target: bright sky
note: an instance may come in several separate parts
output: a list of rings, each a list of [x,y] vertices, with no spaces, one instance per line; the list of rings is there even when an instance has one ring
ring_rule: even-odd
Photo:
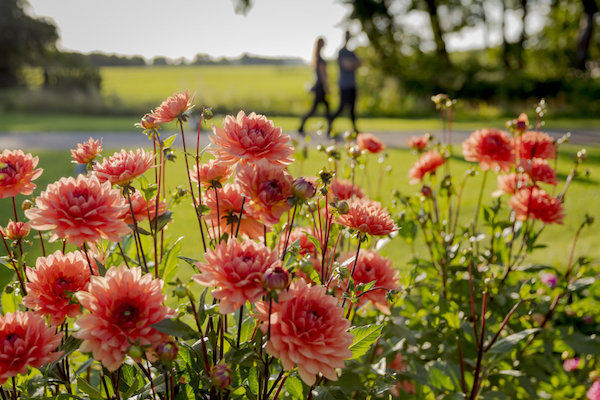
[[[285,56],[300,57],[310,61],[315,40],[320,34],[326,38],[327,44],[323,54],[327,57],[333,57],[341,45],[343,34],[347,26],[343,21],[348,8],[336,0],[256,0],[247,15],[236,14],[231,0],[29,0],[33,15],[50,17],[58,27],[61,39],[60,45],[62,49],[86,52],[97,51],[127,55],[141,55],[149,59],[158,55],[174,58],[183,57],[191,60],[198,52],[218,56],[236,57],[244,53],[268,56]]]

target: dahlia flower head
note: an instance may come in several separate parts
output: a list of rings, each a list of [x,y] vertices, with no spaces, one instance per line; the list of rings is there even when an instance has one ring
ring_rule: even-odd
[[[421,182],[426,175],[435,173],[438,167],[444,164],[447,160],[436,150],[430,150],[429,152],[423,153],[410,170],[408,174],[409,178],[409,184],[413,185]]]
[[[516,138],[516,146],[518,150],[519,158],[524,159],[540,158],[545,159],[556,159],[556,147],[552,138],[546,133],[535,131],[528,131]]]
[[[569,372],[575,371],[575,370],[579,369],[580,363],[580,359],[579,357],[576,357],[572,358],[564,359],[563,366],[564,371]]]
[[[375,136],[369,133],[359,133],[356,138],[356,142],[358,147],[361,151],[368,151],[369,153],[376,154],[382,152],[386,148],[385,144]]]
[[[255,163],[260,160],[265,160],[273,165],[286,166],[293,162],[293,148],[290,144],[290,135],[282,135],[282,128],[274,126],[273,122],[264,116],[253,113],[247,115],[241,110],[235,119],[233,116],[227,116],[223,122],[223,128],[213,126],[213,135],[209,137],[211,141],[216,147],[211,151],[220,161],[230,164],[241,163]]]
[[[164,200],[159,200],[158,205],[158,214],[157,209],[156,197],[154,195],[148,202],[140,191],[136,191],[132,194],[130,194],[131,202],[131,206],[127,208],[123,217],[124,222],[129,225],[133,225],[134,222],[131,213],[131,207],[133,210],[133,215],[135,218],[136,223],[146,220],[154,220],[157,215],[160,216],[164,214],[168,210]]]
[[[355,199],[348,202],[349,209],[347,214],[339,215],[336,223],[372,236],[386,236],[398,229],[386,209],[382,208],[381,204],[375,201],[360,199]]]
[[[541,275],[540,280],[541,282],[552,289],[556,287],[558,280],[558,278],[555,274],[551,273],[545,273]]]
[[[146,121],[142,120],[141,124],[144,129],[151,129],[157,125],[155,124],[167,123],[177,119],[182,119],[185,112],[186,112],[193,107],[194,95],[191,99],[188,89],[184,92],[180,93],[176,93],[172,96],[169,97],[156,108],[151,115],[154,119],[150,121],[147,117]]]
[[[11,240],[19,240],[25,238],[30,232],[30,228],[29,224],[21,221],[16,221],[16,222],[11,219],[10,218],[6,228],[0,227],[0,231],[5,238]]]
[[[364,192],[359,186],[355,185],[350,181],[336,178],[332,180],[329,186],[329,189],[333,194],[336,201],[344,200],[348,200],[353,197],[360,198],[364,198],[365,196]]]
[[[429,143],[430,137],[429,133],[418,137],[414,136],[413,136],[409,139],[407,141],[408,146],[412,149],[417,151],[420,152],[424,151],[428,145]]]
[[[73,159],[75,163],[82,164],[87,164],[94,160],[95,158],[99,156],[103,148],[102,145],[102,139],[98,140],[94,140],[91,136],[87,141],[82,143],[78,143],[76,149],[71,149],[70,151]]]
[[[490,169],[496,170],[498,169],[508,173],[515,159],[513,139],[507,132],[495,129],[481,129],[472,133],[468,139],[463,142],[462,147],[465,160],[473,162],[478,162],[480,167],[484,171]]]
[[[25,154],[22,150],[4,150],[0,155],[0,199],[17,196],[18,194],[27,195],[31,195],[36,186],[32,181],[36,179],[42,174],[43,170],[39,168],[35,168],[39,161],[39,157],[33,157],[30,153]]]
[[[282,266],[276,253],[262,244],[250,240],[239,243],[234,237],[226,242],[222,242],[216,246],[214,250],[208,250],[205,254],[205,262],[195,263],[201,274],[194,275],[193,279],[201,285],[216,288],[211,293],[213,297],[219,300],[219,313],[224,314],[232,313],[241,307],[248,301],[253,303],[260,299],[266,292],[262,284],[262,277],[267,269]]]
[[[586,394],[587,399],[590,400],[600,400],[600,381],[597,380],[593,382],[591,386],[588,390]]]
[[[531,182],[528,175],[524,174],[511,173],[507,174],[499,174],[497,177],[497,183],[498,187],[497,191],[492,193],[493,196],[498,196],[503,193],[513,195],[519,190],[528,186]]]
[[[370,291],[360,297],[358,307],[370,302],[380,311],[385,314],[389,315],[391,311],[386,295],[388,290],[396,290],[399,286],[399,276],[398,272],[392,265],[391,261],[371,250],[366,250],[359,253],[354,272],[353,277],[355,284],[366,284],[375,281],[374,288],[384,288]],[[349,254],[344,257],[345,261],[353,256]],[[352,268],[353,263],[347,267]],[[342,287],[348,286],[346,282]]]
[[[56,332],[56,328],[47,326],[43,318],[31,312],[17,312],[0,315],[0,385],[4,384],[8,379],[20,374],[26,374],[29,367],[37,368],[57,360],[62,355],[62,351],[56,351],[61,342],[62,334]]]
[[[91,275],[90,269],[85,255],[80,252],[76,252],[64,254],[58,250],[46,257],[39,257],[36,261],[36,268],[27,268],[26,273],[29,281],[26,285],[28,293],[23,299],[23,305],[34,310],[41,315],[48,316],[52,325],[57,326],[61,325],[67,316],[73,318],[80,314],[80,304],[72,302],[72,295],[81,290],[87,290]],[[98,273],[95,263],[93,263],[94,273]]]
[[[265,161],[261,161],[255,164],[241,164],[238,168],[235,181],[240,187],[244,196],[252,201],[251,207],[254,211],[256,215],[260,215],[261,222],[268,226],[272,226],[278,223],[282,214],[290,209],[292,204],[288,201],[292,196],[292,189],[293,178],[283,167],[274,165]]]
[[[270,338],[266,346],[266,352],[281,360],[284,370],[292,370],[297,364],[300,377],[309,386],[314,384],[319,373],[329,380],[336,381],[337,377],[335,369],[344,367],[344,361],[353,355],[349,348],[353,341],[353,335],[347,331],[350,326],[350,322],[344,318],[344,309],[339,307],[337,298],[327,295],[325,287],[321,286],[308,286],[302,279],[292,283],[288,290],[279,293],[278,301],[273,301],[271,305],[270,322]],[[256,305],[258,313],[257,318],[263,321],[261,325],[261,330],[266,333],[269,328],[269,302],[260,301]]]
[[[563,205],[561,199],[551,197],[548,193],[536,186],[521,189],[512,197],[509,203],[512,208],[515,211],[517,220],[523,221],[532,218],[539,220],[547,224],[555,223],[562,224],[564,216]]]
[[[163,281],[155,278],[150,274],[143,274],[139,267],[129,268],[122,266],[110,268],[104,277],[92,276],[88,291],[79,291],[75,295],[80,304],[90,312],[79,317],[76,322],[80,329],[72,334],[83,341],[78,351],[85,352],[92,352],[94,359],[98,360],[110,371],[114,371],[120,367],[131,344],[136,342],[146,350],[146,356],[150,361],[155,360],[154,349],[158,344],[168,341],[168,336],[150,326],[176,315],[172,309],[163,305],[167,297],[162,293]]]
[[[52,230],[50,240],[52,242],[62,237],[75,246],[82,246],[84,242],[94,243],[102,239],[106,239],[113,242],[121,241],[119,236],[129,234],[130,228],[121,220],[128,208],[123,197],[119,191],[111,188],[110,182],[100,183],[95,176],[80,175],[76,178],[63,178],[47,187],[36,200],[36,207],[25,211],[25,215],[29,218],[31,227],[40,230]]]
[[[107,159],[105,157],[102,162],[94,165],[93,170],[94,175],[97,176],[100,182],[104,182],[108,181],[113,185],[118,185],[125,186],[138,177],[142,175],[153,166],[154,158],[153,153],[147,153],[142,149],[137,149],[135,153],[132,151],[127,152],[124,149]]]
[[[556,172],[548,163],[545,159],[539,158],[535,158],[531,159],[521,159],[520,166],[526,174],[530,177],[533,182],[538,183],[547,183],[554,186],[558,184]]]
[[[250,238],[256,240],[264,236],[263,224],[257,219],[261,216],[255,214],[248,201],[244,202],[240,186],[236,184],[227,183],[221,188],[217,189],[217,195],[213,190],[207,191],[204,200],[206,206],[210,208],[209,213],[203,216],[207,223],[208,228],[213,236],[217,235],[217,231],[226,232],[231,232],[233,228],[233,237],[237,229],[242,203],[244,208],[242,214],[241,222],[239,222],[239,234],[248,236]],[[219,206],[217,211],[217,196]]]
[[[196,183],[200,182],[200,184],[206,188],[210,188],[224,184],[230,177],[234,171],[234,165],[226,164],[218,160],[212,159],[207,162],[207,163],[196,165],[193,168],[189,173],[190,179]]]

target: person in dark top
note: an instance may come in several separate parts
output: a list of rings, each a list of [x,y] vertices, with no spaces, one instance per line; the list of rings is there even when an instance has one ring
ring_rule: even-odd
[[[331,117],[329,123],[330,130],[334,120],[341,114],[346,107],[350,107],[350,115],[354,131],[359,132],[356,126],[355,109],[355,105],[357,96],[356,83],[356,70],[360,67],[361,62],[354,52],[347,48],[351,35],[350,31],[345,31],[345,40],[343,48],[338,52],[339,75],[338,84],[340,92],[340,103],[337,110]]]
[[[330,121],[330,113],[329,104],[327,98],[327,94],[329,91],[329,87],[326,68],[326,62],[321,55],[321,51],[325,44],[325,40],[321,36],[316,40],[312,64],[315,71],[316,81],[311,90],[314,94],[314,99],[310,110],[302,119],[298,132],[302,135],[304,135],[304,125],[307,119],[314,114],[319,104],[323,103],[325,107],[327,120]],[[330,127],[328,127],[328,132],[330,131]]]

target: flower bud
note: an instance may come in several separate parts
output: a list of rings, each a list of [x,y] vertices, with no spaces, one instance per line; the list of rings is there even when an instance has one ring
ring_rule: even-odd
[[[174,295],[179,298],[183,298],[187,296],[187,288],[183,285],[177,285],[174,291]]]
[[[134,344],[135,345],[131,345],[128,351],[129,356],[133,358],[134,359],[141,359],[144,355],[145,354],[144,350],[141,346]]]
[[[156,119],[153,115],[149,114],[145,114],[141,119],[139,126],[147,130],[153,129],[157,127],[156,120]]]
[[[279,291],[283,290],[287,288],[291,282],[291,277],[288,271],[278,266],[278,267],[271,268],[267,269],[263,275],[262,279],[262,283],[263,287],[269,291]]]
[[[213,118],[213,112],[211,108],[204,108],[202,113],[203,117],[205,120],[209,120]]]
[[[349,210],[349,206],[347,202],[343,200],[337,203],[337,209],[339,213],[339,214],[343,215],[348,214]]]
[[[348,148],[348,153],[350,157],[354,158],[358,158],[362,153],[359,147],[357,146],[352,146]]]
[[[231,384],[232,380],[231,376],[232,372],[231,368],[230,368],[229,364],[217,364],[212,367],[211,372],[211,376],[212,382],[215,387],[220,390],[227,388]]]
[[[432,193],[432,190],[430,186],[424,185],[421,189],[421,194],[425,197],[431,197]]]
[[[315,185],[311,182],[301,177],[295,179],[292,185],[292,192],[296,198],[301,199],[299,200],[305,201],[313,197],[316,193],[316,189]]]
[[[169,364],[177,358],[178,351],[178,347],[175,341],[170,341],[168,342],[159,344],[156,348],[156,352],[158,359],[164,363]]]
[[[33,205],[33,202],[30,200],[24,200],[21,207],[23,211],[30,209]]]
[[[9,219],[9,221],[6,228],[2,230],[3,235],[8,239],[13,240],[19,240],[24,238],[30,233],[30,228],[28,224],[20,221],[15,222]]]

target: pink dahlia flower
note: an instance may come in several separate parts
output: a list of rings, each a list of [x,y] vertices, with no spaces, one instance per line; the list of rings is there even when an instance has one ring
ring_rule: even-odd
[[[273,302],[271,306],[270,323],[270,338],[266,346],[267,352],[275,357],[280,359],[285,370],[292,370],[297,364],[300,377],[309,386],[315,383],[317,374],[321,374],[326,378],[334,381],[338,379],[335,369],[344,367],[344,360],[349,358],[353,355],[349,348],[353,340],[353,335],[346,330],[350,327],[350,322],[343,317],[344,310],[337,305],[338,301],[335,297],[327,295],[325,287],[321,286],[309,286],[301,280],[293,283],[288,290],[280,293],[277,302]],[[269,303],[260,301],[256,305],[258,312],[258,318],[262,320],[261,328],[264,333],[269,329]]]
[[[40,316],[30,312],[17,311],[13,313],[6,313],[4,316],[0,315],[0,385],[4,384],[8,379],[19,374],[26,374],[29,366],[37,368],[57,360],[63,352],[55,351],[61,342],[62,334],[57,334],[55,328],[46,326],[44,319]]]
[[[94,160],[95,158],[99,156],[102,150],[102,139],[99,140],[94,140],[91,136],[88,141],[81,143],[77,144],[77,149],[71,149],[70,151],[75,163],[82,164],[87,164]]]
[[[238,162],[245,163],[255,163],[263,158],[271,164],[284,166],[292,163],[293,148],[289,143],[290,139],[289,135],[282,135],[281,127],[274,127],[273,122],[264,116],[253,113],[247,115],[241,110],[235,119],[233,116],[227,116],[223,122],[223,128],[213,127],[214,136],[209,138],[217,147],[212,151],[216,157],[226,163],[233,164]]]
[[[39,161],[38,156],[34,157],[30,154],[25,154],[20,150],[4,150],[0,155],[0,199],[10,197],[14,197],[19,194],[30,195],[37,186],[31,182],[37,178],[43,173],[42,169],[35,169]]]
[[[107,159],[105,157],[101,163],[94,165],[93,169],[94,173],[102,183],[108,181],[113,185],[119,185],[124,186],[143,174],[152,167],[154,159],[152,153],[147,153],[142,149],[137,149],[135,153],[132,151],[126,152],[124,149]]]
[[[295,227],[291,232],[288,246],[298,240],[299,242],[299,254],[303,256],[307,254],[311,255],[312,257],[316,257],[317,251],[315,244],[310,240],[307,235],[313,235],[313,231],[312,228],[300,227]],[[283,249],[284,239],[282,239],[279,247],[281,252]]]
[[[421,156],[415,163],[408,173],[409,179],[409,184],[413,185],[421,182],[425,175],[435,173],[436,169],[445,163],[445,158],[436,150],[431,150],[421,155]]]
[[[217,184],[221,184],[221,185],[227,181],[234,171],[234,167],[232,165],[226,164],[218,160],[211,159],[207,163],[199,165],[199,170],[195,165],[189,173],[191,180],[197,183],[199,180],[203,187],[213,187]]]
[[[548,163],[545,159],[538,158],[534,158],[530,160],[526,159],[522,159],[520,165],[533,182],[541,182],[556,186],[558,182],[557,179],[556,172]]]
[[[262,276],[268,268],[281,266],[277,254],[262,244],[251,241],[240,243],[235,239],[231,239],[227,242],[222,242],[213,250],[208,250],[205,254],[206,263],[197,263],[200,274],[194,275],[193,279],[203,286],[216,287],[211,293],[213,297],[220,301],[219,310],[221,314],[231,313],[242,307],[247,300],[253,303],[260,299],[266,292],[262,284]]]
[[[600,400],[600,381],[596,380],[589,389],[586,394],[588,400]]]
[[[58,251],[46,257],[39,257],[36,261],[36,268],[27,268],[28,281],[27,286],[28,295],[23,298],[23,304],[27,307],[35,310],[41,314],[49,317],[52,325],[57,326],[63,323],[67,316],[72,318],[80,314],[80,305],[71,301],[73,294],[81,290],[87,290],[91,275],[86,257],[80,252],[64,254]]]
[[[540,279],[542,283],[553,289],[556,287],[558,280],[557,276],[555,274],[551,273],[546,273],[542,274]]]
[[[575,357],[570,359],[565,359],[563,363],[563,367],[564,371],[569,372],[575,371],[575,370],[579,369],[580,362],[580,358],[579,357]]]
[[[414,150],[421,152],[425,150],[428,144],[430,139],[430,135],[429,134],[425,134],[425,135],[418,137],[412,136],[407,142],[408,146]]]
[[[163,304],[167,298],[162,292],[163,284],[162,280],[153,278],[151,274],[143,274],[140,268],[127,268],[123,266],[110,268],[104,277],[92,276],[88,291],[80,291],[75,295],[83,307],[90,312],[78,318],[76,322],[80,329],[72,335],[83,340],[79,350],[83,352],[92,352],[94,359],[98,360],[110,371],[115,371],[121,365],[128,350],[134,342],[146,349],[146,358],[154,359],[154,347],[168,340],[166,335],[150,326],[175,315],[174,311]]]
[[[151,116],[154,120],[146,121],[146,125],[142,119],[142,127],[148,129],[154,128],[158,124],[171,122],[176,119],[180,119],[184,113],[193,107],[193,95],[191,99],[188,89],[184,93],[176,93],[172,96],[169,97],[156,108]],[[145,127],[149,125],[149,128]]]
[[[525,159],[539,158],[546,159],[556,159],[556,148],[553,139],[548,134],[535,131],[528,131],[516,138],[517,147],[520,158]]]
[[[248,200],[243,202],[243,196],[239,184],[225,184],[222,188],[217,190],[219,205],[219,212],[217,216],[217,202],[214,190],[207,191],[204,204],[210,208],[210,212],[204,216],[211,232],[215,235],[219,225],[222,233],[234,231],[232,236],[236,233],[241,207],[244,202],[244,209],[239,229],[239,234],[246,235],[252,239],[258,239],[263,237],[264,233],[263,224],[256,218],[260,217],[254,213]],[[218,221],[217,217],[221,218]]]
[[[235,181],[241,188],[243,195],[252,200],[252,207],[257,215],[261,215],[261,222],[268,226],[274,225],[278,223],[282,214],[290,209],[292,205],[287,201],[292,195],[292,188],[293,179],[290,174],[285,171],[284,167],[276,166],[262,161],[255,164],[247,164],[239,166]]]
[[[530,217],[541,221],[547,224],[556,223],[561,224],[564,217],[563,206],[560,199],[551,197],[550,195],[540,188],[534,186],[519,190],[511,199],[509,204],[515,212],[518,220],[526,220]]]
[[[114,242],[120,241],[120,236],[130,233],[130,229],[121,219],[127,210],[127,206],[120,192],[111,188],[109,181],[101,184],[95,176],[89,176],[79,175],[76,179],[71,177],[67,178],[61,178],[58,182],[48,185],[47,189],[36,199],[36,207],[25,211],[25,215],[29,218],[31,227],[40,230],[52,230],[50,241],[65,237],[72,245],[80,246],[86,241],[92,243],[102,239],[107,239]]]
[[[146,200],[141,192],[137,191],[130,195],[131,199],[131,204],[135,217],[136,223],[149,219],[151,221],[157,216],[156,197],[153,196],[148,202]],[[133,225],[133,219],[131,213],[131,207],[128,206],[124,216],[124,222],[129,225]],[[158,216],[162,215],[167,211],[165,200],[160,200],[158,206]]]
[[[505,172],[509,170],[514,162],[514,150],[513,139],[507,132],[495,129],[482,129],[472,133],[468,139],[463,142],[462,147],[465,160],[475,162],[479,162],[479,165],[482,170],[495,169],[499,169]]]
[[[515,194],[519,190],[528,186],[531,181],[526,174],[521,174],[512,173],[508,174],[499,174],[497,178],[498,190],[493,195],[500,195],[504,193],[511,195]]]
[[[393,220],[386,209],[382,208],[381,204],[374,201],[359,199],[349,201],[349,210],[347,214],[340,215],[337,220],[338,224],[343,225],[348,227],[373,236],[385,236],[397,230]]]
[[[356,136],[356,141],[358,148],[362,151],[367,151],[371,153],[376,154],[382,151],[386,148],[385,144],[375,136],[369,133],[361,133]]]
[[[393,267],[391,261],[371,250],[366,250],[359,253],[353,277],[355,284],[366,284],[375,281],[374,288],[382,288],[380,289],[372,290],[361,296],[358,305],[359,307],[370,301],[376,308],[385,314],[390,314],[390,308],[386,296],[387,290],[396,290],[399,286],[398,282],[399,276],[398,271]],[[352,256],[347,255],[346,260]]]
[[[362,198],[366,196],[363,191],[358,185],[353,185],[351,181],[340,179],[333,179],[329,187],[334,196],[336,201],[347,200],[353,197]]]
[[[20,221],[14,222],[10,218],[6,228],[0,227],[0,231],[4,236],[6,238],[12,240],[17,240],[25,238],[30,232],[30,228],[29,224]]]

